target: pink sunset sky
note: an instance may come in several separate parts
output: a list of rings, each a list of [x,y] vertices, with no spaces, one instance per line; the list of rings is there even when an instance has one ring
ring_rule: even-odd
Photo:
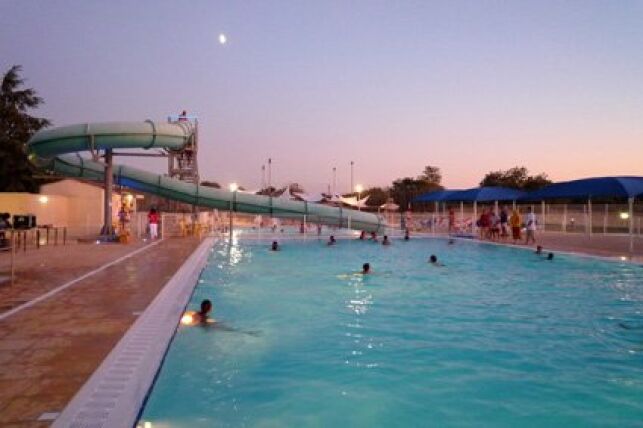
[[[300,182],[310,192],[325,190],[336,166],[339,191],[349,191],[350,161],[355,161],[355,182],[366,187],[389,184],[394,178],[418,175],[427,163],[442,168],[444,186],[455,188],[474,187],[487,171],[525,165],[532,173],[546,172],[554,181],[600,175],[643,175],[643,2],[436,2],[342,1],[154,2],[4,1],[0,24],[0,65],[4,73],[12,64],[21,64],[28,85],[35,88],[47,103],[37,113],[60,125],[80,122],[161,119],[185,109],[201,119],[201,178],[259,188],[262,164],[273,157],[273,183]],[[125,160],[162,173],[164,160]],[[217,42],[220,33],[228,35],[225,46]]]

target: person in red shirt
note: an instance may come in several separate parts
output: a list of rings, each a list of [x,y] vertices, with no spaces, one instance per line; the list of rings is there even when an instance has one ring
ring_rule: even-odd
[[[158,237],[158,232],[159,216],[156,209],[152,208],[148,214],[148,219],[150,234],[150,238],[153,239],[157,239]]]

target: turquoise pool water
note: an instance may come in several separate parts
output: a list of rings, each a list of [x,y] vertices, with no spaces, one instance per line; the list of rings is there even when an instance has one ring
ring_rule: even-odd
[[[344,241],[327,248],[322,241],[284,241],[282,252],[268,252],[268,242],[217,243],[189,306],[194,310],[204,297],[214,300],[214,317],[222,323],[222,329],[180,326],[140,419],[155,427],[302,427],[545,426],[643,426],[643,266],[558,255],[551,262],[524,250],[460,241],[453,245],[438,239],[417,239],[385,247],[370,242]],[[374,273],[368,277],[356,274],[363,262],[370,262]],[[430,254],[436,254],[445,266],[436,268],[425,263]]]

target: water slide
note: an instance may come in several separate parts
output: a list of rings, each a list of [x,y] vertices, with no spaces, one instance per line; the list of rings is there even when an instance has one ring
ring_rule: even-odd
[[[147,149],[158,148],[172,150],[182,150],[194,130],[189,122],[166,123],[146,122],[115,122],[82,124],[59,127],[40,131],[33,136],[28,143],[31,158],[39,165],[64,176],[103,182],[105,178],[105,164],[81,157],[78,152],[86,151],[92,153],[108,149]],[[182,202],[208,208],[255,214],[261,214],[281,218],[303,220],[310,222],[372,232],[384,232],[384,226],[378,216],[374,214],[314,203],[288,200],[272,197],[227,191],[185,182],[125,165],[113,165],[113,183],[139,191]]]

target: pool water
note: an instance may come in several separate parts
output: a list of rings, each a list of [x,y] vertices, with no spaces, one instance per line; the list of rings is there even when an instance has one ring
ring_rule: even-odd
[[[268,252],[269,242],[221,242],[216,244],[189,305],[195,310],[203,298],[212,299],[219,328],[180,326],[140,418],[155,427],[411,427],[434,426],[643,426],[643,266],[557,254],[550,262],[530,251],[465,241],[450,245],[442,239],[416,239],[407,242],[396,240],[388,248],[371,242],[340,240],[335,247],[327,247],[324,241],[284,241],[282,251]],[[435,254],[446,266],[437,268],[426,263],[430,254]],[[365,276],[357,274],[364,262],[370,262],[374,274]]]

